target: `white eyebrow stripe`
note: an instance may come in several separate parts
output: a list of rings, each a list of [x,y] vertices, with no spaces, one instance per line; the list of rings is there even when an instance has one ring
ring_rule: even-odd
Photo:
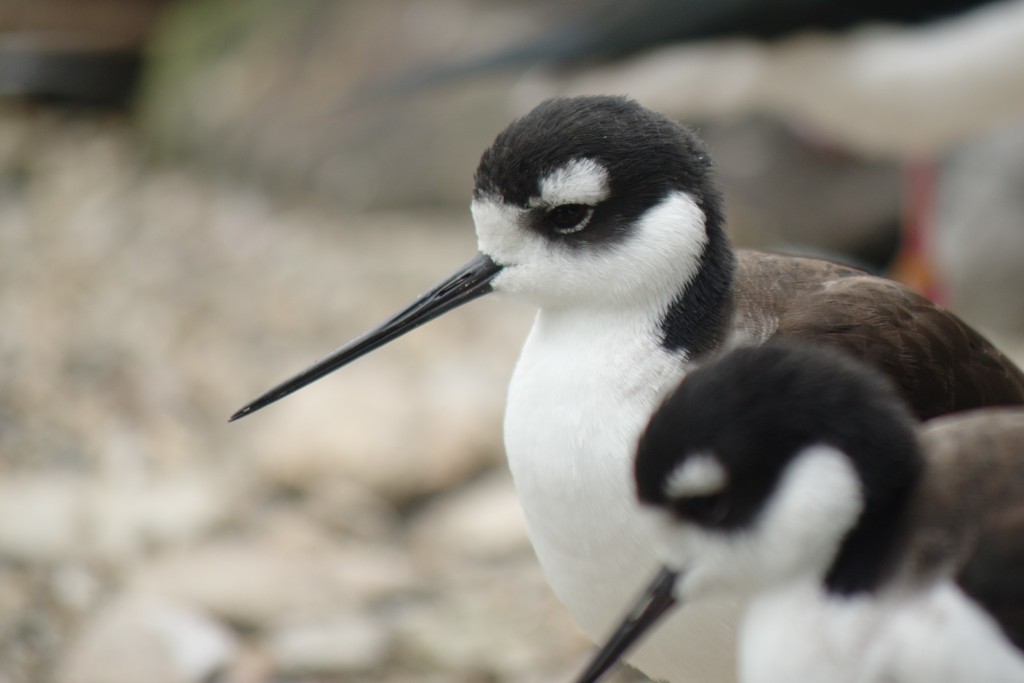
[[[570,161],[563,166],[553,171],[541,179],[540,186],[541,197],[530,200],[530,206],[542,205],[552,207],[567,204],[577,204],[594,205],[607,199],[610,193],[609,182],[609,174],[606,168],[598,162],[589,158],[578,158]]]
[[[718,493],[726,487],[728,480],[727,472],[718,460],[711,455],[703,454],[696,454],[689,457],[667,477],[664,489],[666,495],[670,498],[681,498]]]

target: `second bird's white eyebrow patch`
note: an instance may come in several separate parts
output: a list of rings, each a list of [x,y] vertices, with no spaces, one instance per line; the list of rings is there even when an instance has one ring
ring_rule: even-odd
[[[587,158],[578,158],[572,160],[543,177],[540,182],[540,197],[531,200],[531,206],[541,205],[551,207],[569,204],[577,204],[594,205],[609,198],[609,175],[607,169],[597,161]]]
[[[726,486],[728,478],[727,473],[719,461],[711,455],[697,454],[689,457],[667,477],[664,492],[669,498],[681,498],[714,494],[723,490]]]

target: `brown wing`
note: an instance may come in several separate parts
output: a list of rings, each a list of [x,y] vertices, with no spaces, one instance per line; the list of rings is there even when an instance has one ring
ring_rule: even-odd
[[[791,299],[780,313],[775,335],[832,345],[866,361],[890,375],[921,419],[978,407],[1024,404],[1024,376],[1016,366],[977,332],[954,315],[897,283],[872,276],[847,276],[822,283],[818,288],[804,290]]]
[[[977,539],[974,551],[956,578],[962,590],[987,610],[995,619],[1009,640],[1024,654],[1024,508],[1016,508],[990,518],[989,524]]]
[[[986,609],[1015,646],[1024,652],[1024,409],[982,410],[933,421],[922,430],[921,436],[928,463],[925,477],[916,500],[916,534],[908,546],[911,562],[918,572],[952,572],[957,583],[966,594]],[[950,565],[950,552],[956,560]]]

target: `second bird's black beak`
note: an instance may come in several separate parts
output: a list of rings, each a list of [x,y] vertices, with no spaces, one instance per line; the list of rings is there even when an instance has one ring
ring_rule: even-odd
[[[638,639],[677,603],[674,593],[675,586],[680,576],[680,572],[663,567],[602,648],[596,653],[583,673],[577,678],[575,683],[595,683],[620,659]]]
[[[490,292],[492,279],[501,271],[501,267],[484,254],[478,254],[475,258],[419,298],[409,306],[367,333],[349,342],[295,376],[275,386],[233,414],[228,421],[237,420],[279,400],[373,350],[395,339],[409,331],[459,306]]]

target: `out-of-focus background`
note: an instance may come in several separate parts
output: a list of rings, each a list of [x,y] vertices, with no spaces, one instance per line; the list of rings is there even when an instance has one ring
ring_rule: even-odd
[[[0,661],[0,682],[147,683],[393,681],[541,682],[569,680],[590,647],[547,588],[532,555],[502,456],[501,425],[505,385],[533,312],[489,297],[445,317],[261,413],[229,426],[225,418],[244,402],[397,309],[475,253],[467,205],[477,158],[500,128],[543,98],[557,93],[622,92],[699,127],[717,161],[726,194],[730,233],[742,245],[824,254],[903,278],[978,325],[1019,358],[1024,312],[1024,5],[1021,1],[904,3],[794,2],[691,0],[641,2],[469,0],[0,0]]]

